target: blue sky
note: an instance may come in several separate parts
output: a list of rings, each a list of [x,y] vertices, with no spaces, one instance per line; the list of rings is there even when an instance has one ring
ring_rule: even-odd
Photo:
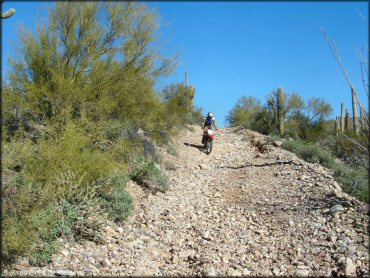
[[[368,2],[208,2],[188,2],[148,2],[147,4],[158,11],[162,22],[160,33],[164,46],[164,53],[180,53],[180,65],[171,76],[160,79],[156,87],[159,90],[167,84],[184,81],[186,70],[189,74],[189,83],[196,87],[195,104],[202,107],[204,112],[213,111],[219,124],[224,126],[226,115],[242,95],[254,96],[265,102],[266,95],[281,85],[286,93],[297,92],[306,100],[312,97],[322,97],[333,106],[334,111],[332,117],[339,115],[341,101],[351,112],[351,100],[349,88],[338,76],[338,67],[334,58],[320,31],[319,26],[324,27],[339,49],[345,66],[354,84],[358,89],[358,94],[363,104],[367,104],[366,95],[362,86],[360,66],[354,50],[368,44]],[[2,20],[2,77],[6,71],[7,57],[13,53],[16,29],[20,22],[32,30],[36,25],[36,20],[43,14],[42,7],[47,6],[48,2],[16,2],[6,1],[3,5],[3,11],[13,6],[17,12],[11,19]],[[362,19],[358,11],[366,17],[367,23]]]

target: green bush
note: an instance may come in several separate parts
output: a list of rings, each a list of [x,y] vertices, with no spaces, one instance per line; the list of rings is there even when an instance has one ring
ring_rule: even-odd
[[[287,150],[295,153],[301,158],[308,162],[313,163],[318,163],[324,166],[331,168],[334,166],[334,157],[327,151],[323,149],[319,146],[315,144],[301,141],[299,140],[292,140],[294,141],[285,140],[283,144],[283,148]]]
[[[290,141],[286,140],[283,144],[283,148],[297,154],[297,156],[310,163],[318,163],[333,170],[334,179],[341,185],[344,192],[356,197],[362,201],[369,202],[369,193],[368,182],[369,178],[368,173],[368,168],[360,166],[355,167],[351,167],[347,164],[336,163],[335,158],[331,153],[316,144],[299,141]]]
[[[344,191],[349,194],[356,197],[360,200],[369,203],[369,185],[368,187],[369,179],[369,175],[367,169],[363,167],[351,168],[345,165],[337,164],[334,168],[334,177],[337,182],[341,184]]]
[[[125,176],[116,176],[118,177],[113,177],[110,181],[111,190],[106,190],[102,192],[101,197],[102,197],[101,204],[107,211],[113,220],[117,221],[123,221],[127,219],[132,213],[133,209],[133,199],[129,192],[126,189],[127,182],[129,181],[129,177]]]
[[[132,207],[132,198],[125,190],[125,183],[109,178],[120,173],[127,173],[129,163],[137,156],[145,155],[157,162],[161,159],[151,143],[167,144],[176,132],[191,123],[201,120],[201,110],[193,107],[193,92],[183,85],[175,85],[167,100],[161,100],[155,89],[155,80],[171,72],[176,63],[176,57],[164,57],[156,46],[157,14],[140,3],[123,3],[102,5],[91,3],[81,5],[58,3],[49,13],[43,26],[35,33],[24,30],[19,33],[19,52],[10,64],[11,69],[4,85],[3,116],[4,130],[2,206],[3,224],[3,260],[12,260],[18,255],[32,256],[32,263],[41,265],[49,261],[51,254],[58,248],[55,238],[71,233],[77,238],[96,239],[99,226],[108,214],[116,220],[127,219]],[[132,178],[142,184],[149,184],[153,188],[164,191],[169,187],[169,178],[156,168],[153,161],[144,161],[133,170]],[[77,40],[69,40],[65,44],[53,39],[72,30],[80,30],[84,35]],[[106,35],[99,31],[107,21],[112,40],[106,44]],[[125,48],[120,50],[111,46],[124,39],[127,43]],[[139,128],[144,130],[146,141],[137,134]],[[61,23],[69,28],[57,30],[53,27]],[[122,55],[131,59],[130,63],[116,58]],[[63,67],[59,65],[66,55],[70,57]],[[90,53],[101,53],[91,57]],[[109,52],[109,59],[103,54]],[[86,55],[87,46],[90,54]]]
[[[59,206],[55,204],[50,204],[46,207],[23,214],[22,218],[15,220],[11,218],[4,219],[3,258],[6,263],[14,260],[17,255],[28,255],[32,264],[40,266],[50,262],[52,254],[56,252],[59,246],[57,238],[71,233],[77,215],[72,206],[65,202],[63,205]]]
[[[3,235],[2,240],[2,262],[7,264],[13,262],[16,258],[18,256],[30,255],[32,247],[37,241],[38,238],[37,231],[33,225],[27,219],[27,214],[23,219],[6,218],[5,215],[2,220],[2,231]]]
[[[53,205],[49,205],[44,209],[39,212],[32,215],[31,220],[37,228],[39,234],[40,244],[36,245],[34,249],[31,254],[31,262],[35,265],[44,265],[47,263],[51,262],[51,256],[57,251],[59,247],[59,242],[56,240],[60,237],[70,234],[73,226],[77,218],[77,214],[72,205],[66,202],[60,207]]]
[[[154,161],[150,160],[140,159],[133,168],[133,169],[130,175],[131,179],[139,184],[149,188],[155,191],[159,191],[164,192],[169,189],[169,179],[167,175],[163,173],[160,169],[158,169]]]
[[[90,223],[84,217],[94,213],[99,213],[97,195],[100,191],[98,180],[113,173],[118,167],[109,154],[98,150],[91,146],[91,142],[77,124],[69,123],[61,132],[58,137],[48,139],[42,139],[35,143],[27,139],[15,141],[4,142],[3,180],[2,195],[3,205],[2,209],[4,234],[3,241],[3,261],[12,261],[17,255],[27,255],[31,257],[31,262],[37,265],[41,265],[49,261],[51,255],[57,248],[55,241],[57,237],[67,234],[71,227],[70,222],[76,222],[74,232],[83,237],[92,237],[96,235],[96,228],[92,229]],[[64,209],[58,210],[56,203],[70,203],[77,216],[67,224],[59,219],[65,219]]]
[[[168,146],[167,151],[170,155],[177,157],[179,157],[179,153],[176,147],[172,144]]]
[[[336,157],[340,159],[348,165],[352,167],[362,167],[369,168],[369,161],[368,154],[361,149],[358,145],[354,143],[342,136],[331,136],[319,142],[320,146],[329,151]],[[363,145],[366,146],[366,142],[358,141]],[[359,140],[363,137],[359,137],[354,140]]]

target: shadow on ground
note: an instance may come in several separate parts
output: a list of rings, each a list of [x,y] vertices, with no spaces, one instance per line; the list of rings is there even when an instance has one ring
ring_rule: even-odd
[[[203,145],[199,145],[187,143],[184,143],[185,146],[197,148],[198,149],[202,152],[204,152],[204,146]]]

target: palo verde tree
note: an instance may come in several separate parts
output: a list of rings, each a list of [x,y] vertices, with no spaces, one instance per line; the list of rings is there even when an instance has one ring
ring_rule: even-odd
[[[283,114],[284,118],[285,118],[296,111],[304,108],[304,102],[300,96],[297,92],[294,92],[290,94],[284,93],[284,101],[283,105],[284,109]],[[278,96],[278,92],[276,91],[272,91],[267,97],[267,102],[270,107],[271,105],[271,113],[275,113],[275,110],[276,112],[278,108],[277,106],[278,100],[277,102]]]
[[[166,117],[171,125],[175,126],[198,123],[202,121],[201,110],[194,107],[194,88],[191,86],[186,86],[186,84],[180,83],[176,83],[165,87],[161,94],[165,107]]]
[[[325,127],[325,122],[330,115],[332,111],[331,105],[324,100],[319,98],[310,98],[306,105],[298,93],[294,93],[285,95],[282,112],[286,126],[286,130],[285,134],[292,137],[311,140],[316,140],[326,132]],[[278,95],[275,91],[267,96],[267,104],[263,107],[259,100],[251,96],[249,97],[243,96],[231,110],[226,118],[230,126],[240,126],[260,132],[267,135],[278,133],[277,100]]]
[[[89,215],[94,214],[96,219],[104,219],[107,212],[115,214],[113,219],[125,219],[133,202],[124,188],[134,160],[144,154],[151,146],[148,138],[160,141],[166,119],[165,106],[153,88],[157,78],[169,74],[176,64],[176,57],[165,57],[161,55],[157,30],[159,23],[158,15],[139,2],[57,2],[38,26],[34,33],[23,28],[17,33],[20,39],[19,52],[10,59],[10,71],[6,81],[2,84],[4,133],[8,137],[4,144],[7,159],[4,164],[3,209],[3,260],[12,261],[18,256],[32,256],[30,263],[48,263],[56,247],[55,239],[72,231],[76,236],[92,236],[81,231],[92,230],[85,220],[80,224],[77,219],[89,219]],[[68,231],[64,231],[66,215],[76,214],[76,218],[68,219]],[[64,211],[63,205],[68,205],[68,212]],[[163,184],[167,184],[167,179],[162,179]],[[105,206],[105,212],[98,210]],[[80,230],[69,229],[78,226]],[[145,134],[137,131],[140,127]]]
[[[251,128],[256,119],[258,113],[262,111],[263,107],[259,100],[252,96],[247,97],[243,95],[238,101],[234,107],[230,110],[228,115],[226,119],[230,126],[242,126],[246,128]]]
[[[325,122],[332,113],[332,109],[331,105],[324,100],[320,98],[311,97],[303,108],[294,110],[294,112],[290,114],[287,120],[287,123],[289,134],[294,137],[299,138],[306,140],[315,141],[319,139],[325,135]]]
[[[84,3],[70,2],[59,2],[50,11],[45,24],[38,24],[36,34],[21,28],[19,35],[21,43],[19,55],[15,55],[10,61],[11,69],[9,76],[9,85],[12,89],[12,93],[22,100],[18,112],[21,116],[27,112],[29,121],[46,124],[62,121],[61,115],[67,114],[72,117],[79,117],[84,112],[90,120],[114,119],[127,121],[139,115],[143,118],[151,118],[150,113],[159,101],[153,90],[153,85],[157,78],[169,74],[176,65],[176,56],[166,57],[161,55],[157,31],[159,24],[158,15],[141,3],[133,2],[111,2],[107,3],[89,2]],[[136,124],[144,124],[148,121],[143,120]],[[9,104],[5,98],[5,105]]]

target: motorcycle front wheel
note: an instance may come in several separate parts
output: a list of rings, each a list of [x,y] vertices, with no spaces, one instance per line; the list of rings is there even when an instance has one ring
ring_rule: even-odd
[[[206,154],[209,155],[211,153],[213,145],[213,140],[208,140],[206,146]]]

